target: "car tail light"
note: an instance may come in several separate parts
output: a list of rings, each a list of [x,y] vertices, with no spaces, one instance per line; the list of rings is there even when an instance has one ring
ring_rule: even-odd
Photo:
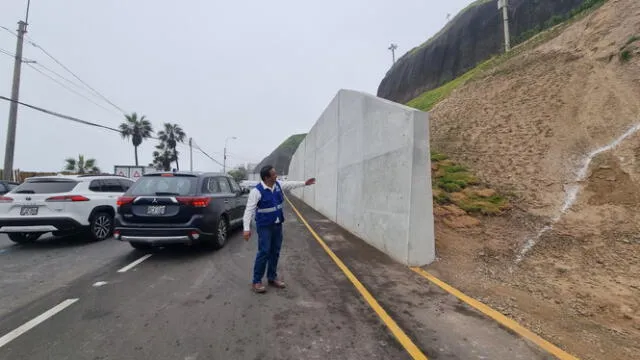
[[[176,200],[183,204],[191,206],[198,208],[202,208],[207,207],[210,203],[211,202],[211,198],[207,197],[177,197]]]
[[[165,173],[161,174],[161,177],[171,177],[175,176],[171,173]]]
[[[56,196],[47,198],[46,201],[51,202],[73,202],[88,201],[90,200],[86,197],[79,195],[68,195],[64,196]]]
[[[117,207],[119,207],[133,202],[134,198],[133,197],[129,197],[123,196],[124,197],[119,197],[116,202]]]
[[[0,203],[8,203],[13,202],[13,198],[4,196],[0,196]]]

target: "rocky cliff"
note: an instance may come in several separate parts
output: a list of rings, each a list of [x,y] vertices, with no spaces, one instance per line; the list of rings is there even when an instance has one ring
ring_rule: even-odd
[[[393,101],[405,103],[424,92],[435,88],[454,79],[494,55],[502,52],[504,48],[504,37],[502,16],[497,7],[497,0],[479,0],[470,5],[449,22],[441,31],[425,43],[413,49],[400,58],[388,72],[379,86],[377,95]],[[513,46],[543,29],[560,22],[579,10],[604,2],[604,0],[509,0],[509,9],[511,41]]]
[[[287,175],[290,162],[293,155],[304,138],[305,138],[306,134],[297,134],[289,137],[270,154],[261,161],[255,168],[254,172],[258,173],[263,166],[268,165],[274,166],[278,174]]]

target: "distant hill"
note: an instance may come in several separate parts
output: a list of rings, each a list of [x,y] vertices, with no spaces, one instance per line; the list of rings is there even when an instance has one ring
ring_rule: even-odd
[[[281,144],[270,154],[261,161],[256,167],[253,173],[258,173],[263,166],[267,165],[271,165],[275,167],[277,173],[283,175],[287,174],[290,162],[293,155],[302,141],[304,140],[306,133],[300,134],[293,135],[288,138]]]

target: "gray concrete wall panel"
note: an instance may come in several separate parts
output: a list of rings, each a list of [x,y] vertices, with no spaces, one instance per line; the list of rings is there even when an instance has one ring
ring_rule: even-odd
[[[292,193],[325,216],[400,262],[413,266],[428,264],[435,259],[435,249],[429,147],[428,114],[405,106],[367,94],[348,90],[340,90],[324,111],[294,155],[289,170],[289,179],[305,179],[315,176],[317,184]]]

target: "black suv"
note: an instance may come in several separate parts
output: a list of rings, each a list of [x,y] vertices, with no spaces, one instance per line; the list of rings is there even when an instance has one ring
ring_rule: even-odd
[[[133,184],[117,201],[117,213],[115,219],[114,237],[118,240],[127,241],[136,249],[148,250],[154,245],[189,244],[200,243],[208,248],[218,249],[224,246],[231,228],[241,226],[247,199],[248,190],[243,190],[232,177],[219,173],[165,172],[146,174]]]

